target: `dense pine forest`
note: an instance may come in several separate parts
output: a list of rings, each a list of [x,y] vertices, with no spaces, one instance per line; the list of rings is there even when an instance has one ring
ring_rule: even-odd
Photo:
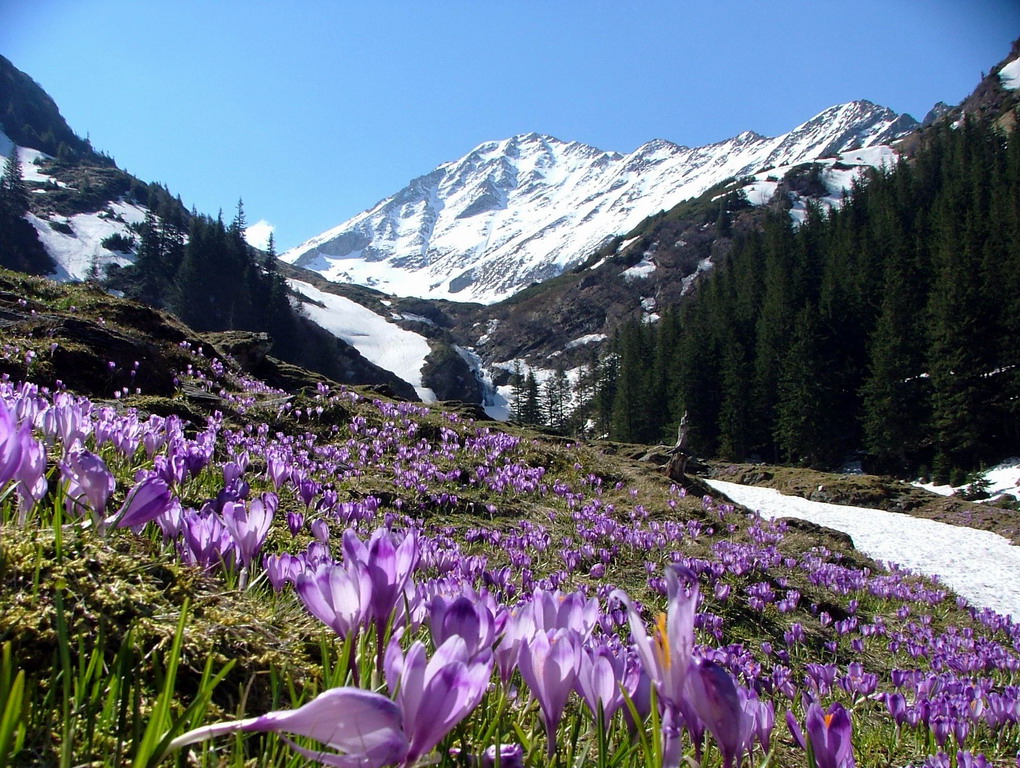
[[[965,473],[1014,449],[1020,436],[1020,151],[1018,135],[970,120],[954,128],[946,124],[929,132],[920,151],[894,168],[876,171],[848,191],[843,206],[828,213],[813,208],[798,228],[784,210],[769,215],[761,231],[736,235],[728,258],[713,271],[691,302],[664,313],[659,324],[628,323],[615,334],[613,359],[592,365],[584,389],[588,421],[618,440],[640,442],[669,441],[682,412],[689,412],[692,441],[700,455],[833,467],[858,454],[871,471],[932,475],[941,480],[960,480]]]

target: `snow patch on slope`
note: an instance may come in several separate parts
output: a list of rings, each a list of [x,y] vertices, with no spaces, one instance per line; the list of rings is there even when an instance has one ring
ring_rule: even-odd
[[[994,501],[1005,496],[1011,496],[1020,502],[1020,458],[1011,458],[979,474],[979,483],[984,484],[984,489],[989,495],[988,501]],[[952,496],[968,490],[970,484],[956,487],[949,485],[937,485],[930,483],[915,482],[914,485],[934,493],[945,496]]]
[[[1010,90],[1015,90],[1020,89],[1020,57],[1010,62],[1001,68],[998,74],[1003,87]]]
[[[641,261],[620,273],[626,282],[630,282],[636,279],[644,279],[650,277],[657,269],[656,263],[646,256]]]
[[[978,607],[987,607],[1001,614],[1020,618],[1020,549],[998,534],[880,510],[815,502],[796,497],[784,496],[774,489],[744,486],[722,481],[704,481],[736,502],[769,517],[791,517],[803,519],[850,534],[857,549],[877,560],[896,564],[914,572],[934,577]]]
[[[0,131],[0,162],[5,162],[10,157],[12,152],[16,150],[21,167],[23,180],[27,182],[52,183],[62,187],[67,187],[65,183],[57,181],[40,169],[37,163],[43,160],[53,159],[48,155],[38,150],[24,147],[16,147],[13,142],[7,135]]]
[[[109,210],[99,213],[79,214],[69,217],[55,217],[44,219],[29,213],[26,217],[35,228],[44,247],[57,264],[57,269],[50,277],[59,281],[83,281],[94,276],[102,276],[107,266],[114,263],[124,267],[133,263],[133,255],[111,251],[102,246],[102,240],[117,233],[126,237],[134,236],[127,224],[143,220],[146,212],[140,207],[123,203],[113,203]],[[51,221],[70,228],[71,233],[54,230]]]
[[[435,402],[437,398],[432,390],[424,386],[422,379],[422,368],[431,350],[426,339],[420,335],[400,328],[364,306],[344,297],[322,291],[307,283],[290,278],[287,283],[292,289],[314,303],[303,302],[302,308],[314,322],[355,348],[372,363],[391,372],[411,385],[424,402]]]
[[[146,216],[146,208],[118,201],[109,203],[102,211],[79,214],[69,217],[53,215],[45,219],[30,213],[25,217],[36,229],[40,241],[57,266],[56,271],[48,276],[59,281],[82,281],[94,276],[102,276],[110,264],[125,266],[134,262],[132,254],[110,251],[102,246],[102,240],[116,234],[129,238],[135,237],[129,225],[140,224]],[[8,136],[0,131],[0,162],[5,162],[15,150],[20,164],[24,181],[68,187],[65,183],[56,180],[41,170],[38,163],[52,158],[39,150],[15,146]],[[54,229],[53,223],[62,230]]]

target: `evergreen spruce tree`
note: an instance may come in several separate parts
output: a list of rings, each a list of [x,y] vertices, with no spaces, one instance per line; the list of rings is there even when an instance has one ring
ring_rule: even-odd
[[[755,420],[752,449],[773,461],[777,458],[774,440],[781,363],[785,359],[798,298],[794,293],[797,277],[795,272],[793,235],[788,217],[782,214],[770,216],[766,221],[761,257],[764,262],[762,304],[757,318],[756,329],[752,399]]]
[[[29,210],[29,194],[23,178],[22,168],[17,148],[13,148],[6,160],[0,179],[0,211],[11,217],[23,217]]]
[[[751,399],[750,376],[750,367],[745,348],[734,333],[723,337],[720,353],[720,383],[721,395],[718,420],[718,453],[721,458],[730,461],[744,461],[747,457],[749,426],[751,420],[750,407]]]
[[[619,356],[615,353],[611,352],[601,359],[597,367],[594,400],[594,406],[592,410],[594,433],[598,438],[610,436],[613,406],[616,396],[619,368]]]
[[[649,379],[648,360],[652,357],[644,326],[636,320],[625,324],[617,335],[615,345],[620,360],[610,424],[610,433],[613,439],[628,442],[644,442],[651,439],[650,432],[652,403],[649,398]]]
[[[0,265],[18,271],[34,274],[49,274],[55,269],[55,265],[44,249],[34,228],[25,217],[29,212],[29,194],[22,175],[22,170],[16,147],[7,158],[0,179]]]
[[[924,308],[918,305],[917,278],[904,247],[897,247],[888,251],[880,315],[868,343],[869,364],[867,377],[861,387],[861,418],[864,446],[877,471],[903,473],[925,461],[922,453],[928,429],[929,393],[923,352],[926,346],[922,336],[920,319]]]
[[[519,421],[523,421],[523,417],[525,393],[525,377],[520,359],[515,359],[510,377],[511,394],[510,405],[510,412],[511,418]]]
[[[539,384],[533,371],[529,370],[525,378],[523,398],[521,408],[520,419],[523,423],[531,425],[541,425],[543,421],[542,408]]]
[[[929,304],[931,345],[928,360],[932,389],[932,422],[935,453],[933,468],[939,481],[951,480],[951,472],[974,468],[984,445],[986,396],[983,375],[989,372],[981,357],[979,327],[976,312],[978,301],[975,272],[964,247],[964,239],[954,213],[950,212],[951,203],[941,211],[940,240],[936,255],[936,276]]]
[[[558,365],[550,376],[545,382],[543,388],[545,417],[544,421],[550,427],[556,430],[564,430],[567,422],[568,410],[571,390],[571,386],[565,370],[562,365]]]

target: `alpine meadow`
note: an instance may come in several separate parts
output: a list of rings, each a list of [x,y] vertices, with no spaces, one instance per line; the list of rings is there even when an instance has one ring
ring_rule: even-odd
[[[344,221],[279,252],[270,225],[250,222],[243,199],[214,214],[189,207],[166,184],[141,181],[73,131],[42,86],[0,55],[0,767],[95,767],[581,768],[1004,768],[1020,761],[1020,422],[1020,39],[958,105],[937,104],[920,120],[864,99],[831,106],[773,137],[751,131],[695,148],[655,138],[626,153],[532,131],[481,143]]]

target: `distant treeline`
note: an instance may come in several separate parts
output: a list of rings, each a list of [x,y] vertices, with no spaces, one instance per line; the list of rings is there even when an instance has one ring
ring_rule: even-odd
[[[963,473],[1020,447],[1020,138],[987,125],[969,121],[928,131],[922,150],[892,169],[877,170],[851,188],[842,207],[827,214],[813,208],[797,229],[784,211],[770,215],[761,231],[736,236],[730,255],[702,283],[694,300],[665,312],[657,324],[629,323],[613,339],[613,358],[592,366],[582,415],[589,425],[602,425],[613,439],[640,442],[670,441],[682,412],[689,411],[692,441],[700,454],[734,460],[758,459],[833,468],[857,453],[871,470],[912,474],[930,471],[939,479],[959,479]]]
[[[285,279],[278,272],[272,238],[267,253],[254,249],[245,239],[246,221],[240,200],[233,220],[226,225],[221,216],[214,218],[191,212],[189,216],[173,198],[161,201],[155,213],[150,211],[139,228],[135,265],[125,268],[110,267],[106,283],[125,292],[127,296],[166,310],[199,331],[243,330],[268,333],[272,341],[272,355],[319,372],[345,383],[353,379],[377,382],[371,373],[353,373],[350,349],[324,329],[313,323],[291,304]],[[367,363],[354,361],[355,367]]]
[[[240,329],[269,332],[291,341],[293,316],[284,281],[275,271],[275,258],[257,253],[246,241],[244,233],[246,225],[241,203],[233,221],[227,226],[221,219],[194,214],[185,217],[179,206],[168,200],[156,213],[150,211],[140,228],[136,262],[132,268],[111,273],[115,284],[132,298],[166,309],[197,330]]]

